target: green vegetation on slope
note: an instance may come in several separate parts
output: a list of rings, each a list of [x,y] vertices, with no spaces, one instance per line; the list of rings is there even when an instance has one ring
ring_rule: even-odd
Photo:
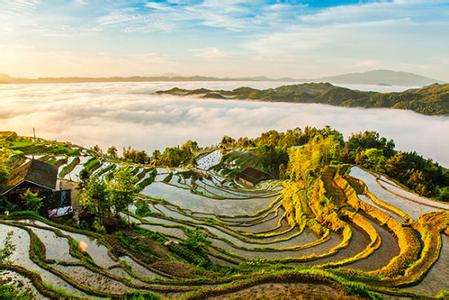
[[[246,87],[237,88],[231,91],[202,89],[190,90],[175,88],[169,90],[157,92],[160,94],[168,94],[182,96],[194,95],[206,98],[229,99],[239,99],[280,102],[305,103],[318,103],[349,107],[382,108],[409,109],[419,113],[430,115],[445,115],[449,114],[449,84],[434,84],[418,89],[411,89],[403,92],[385,93],[359,91],[341,87],[335,86],[329,83],[306,83],[302,84],[290,85],[262,90]]]
[[[225,174],[234,175],[248,166],[256,167],[276,178],[284,178],[288,161],[288,149],[292,147],[302,147],[318,136],[326,137],[333,136],[339,141],[340,145],[338,160],[341,163],[356,164],[375,172],[384,173],[421,195],[449,202],[449,170],[434,162],[419,155],[415,152],[406,152],[395,150],[394,141],[381,137],[378,133],[371,131],[362,132],[353,134],[348,140],[344,141],[342,134],[329,127],[321,129],[307,127],[303,130],[298,128],[284,132],[279,132],[272,130],[264,133],[260,136],[253,139],[247,138],[234,139],[230,137],[224,137],[219,145],[225,149],[243,149],[239,151],[233,151],[225,155],[220,165],[215,167],[223,169]]]
[[[8,285],[3,285],[0,281],[0,299],[10,299],[25,300],[29,300],[34,298],[28,293],[28,292],[14,286]]]
[[[269,131],[253,139],[224,137],[219,145],[225,154],[215,170],[197,170],[194,165],[187,165],[181,170],[162,168],[158,170],[130,164],[110,168],[107,176],[89,172],[80,181],[80,199],[84,213],[80,213],[80,223],[65,219],[48,220],[33,212],[20,212],[0,217],[0,224],[25,230],[30,239],[29,257],[34,263],[91,296],[130,299],[158,299],[154,292],[162,296],[171,294],[189,299],[201,299],[224,295],[269,283],[308,283],[329,285],[344,295],[349,294],[378,300],[380,293],[394,296],[417,297],[421,295],[397,289],[407,285],[416,285],[438,259],[441,247],[441,233],[448,230],[449,212],[433,211],[416,220],[397,221],[387,213],[360,200],[359,194],[369,195],[361,180],[357,193],[347,171],[350,163],[360,165],[375,172],[397,174],[417,191],[441,196],[441,188],[447,187],[448,174],[446,169],[413,153],[403,153],[395,150],[394,142],[381,137],[375,131],[355,134],[345,141],[341,133],[329,127],[319,129],[307,127],[303,130],[298,128],[285,132]],[[284,181],[267,182],[266,187],[244,188],[216,175],[248,166],[257,167]],[[190,200],[187,196],[195,184],[221,192],[233,191],[219,201],[203,193],[200,199],[215,201],[217,212],[183,207]],[[158,197],[137,193],[137,181],[147,174],[152,182],[157,174],[156,186],[169,189],[184,188],[186,201],[178,205],[169,200],[181,196],[168,194]],[[381,240],[390,233],[399,250],[388,257],[386,263],[371,270],[356,268],[350,264],[370,257],[379,247],[392,247]],[[76,263],[65,261],[55,263],[50,243],[38,234],[38,228],[67,239],[68,255],[78,258]],[[6,268],[16,271],[30,279],[42,295],[52,298],[71,296],[62,288],[54,288],[46,282],[39,284],[39,277],[9,264]],[[16,141],[0,139],[3,155],[3,165],[6,176],[12,167],[12,158],[22,160],[27,153],[16,153],[8,147]],[[269,204],[262,209],[251,208],[236,214],[231,209],[247,201],[262,201],[269,195]],[[89,239],[106,250],[101,257],[111,259],[114,267],[101,263],[93,243],[83,250],[82,242]],[[87,282],[70,270],[81,269],[99,279]],[[86,170],[101,163],[106,157],[98,155],[82,165]],[[273,217],[280,227],[268,224],[267,230],[251,228],[265,223]],[[301,236],[305,229],[318,237],[303,243]],[[201,149],[190,145],[183,151],[189,159],[193,154],[192,147],[200,153]],[[366,233],[370,240],[364,245],[357,237],[357,233]],[[68,236],[69,231],[85,237],[77,240]],[[389,230],[382,234],[373,224]],[[332,241],[328,247],[318,250],[326,241]],[[282,251],[298,251],[294,256]],[[115,157],[114,162],[130,159]],[[34,219],[45,223],[29,223]],[[227,172],[229,180],[235,174]],[[362,245],[361,250],[353,245]],[[129,208],[135,203],[135,210]]]

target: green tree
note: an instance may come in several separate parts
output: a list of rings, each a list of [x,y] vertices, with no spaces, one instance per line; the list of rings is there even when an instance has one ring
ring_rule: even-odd
[[[152,155],[152,159],[157,160],[155,161],[159,161],[161,157],[161,151],[156,149],[156,150],[153,151]]]
[[[91,149],[94,151],[98,153],[102,153],[102,149],[97,145],[96,145]]]
[[[133,149],[130,147],[126,148],[123,148],[123,158],[128,161],[140,164],[146,164],[149,160],[149,158],[146,152],[142,150],[143,151],[140,151]]]
[[[124,166],[115,171],[113,174],[111,181],[108,182],[107,188],[111,206],[113,206],[115,210],[116,216],[120,212],[127,212],[129,205],[133,203],[135,195],[138,191],[136,184],[138,180],[137,177],[132,174],[132,170],[128,166]]]
[[[387,174],[395,178],[400,178],[404,176],[407,170],[407,164],[405,155],[401,151],[393,156],[387,159],[385,167]]]
[[[255,145],[254,141],[251,139],[247,137],[240,137],[237,142],[231,142],[230,146],[231,145],[234,145],[238,147],[248,148],[250,147],[254,147]]]
[[[114,146],[112,146],[107,149],[107,154],[113,158],[117,158],[118,156],[118,151],[116,147]]]
[[[28,210],[37,211],[42,207],[43,203],[43,197],[40,197],[38,192],[33,192],[28,187],[20,196],[20,198]]]
[[[0,186],[4,186],[7,182],[9,177],[9,173],[7,169],[3,166],[2,166],[0,162]]]
[[[220,146],[225,148],[231,146],[235,143],[235,139],[232,139],[234,138],[228,136],[224,136],[221,141],[220,144]]]
[[[334,162],[338,162],[340,158],[341,146],[341,142],[339,138],[332,135],[325,137],[317,134],[312,140],[307,143],[304,147],[291,149],[289,153],[289,160],[287,172],[291,179],[297,181],[303,180],[304,182],[308,183],[316,177],[320,171],[327,165],[329,165]]]
[[[385,168],[386,174],[396,179],[419,194],[430,197],[434,197],[440,200],[449,201],[447,190],[444,188],[449,186],[449,170],[443,167],[429,159],[426,159],[414,152],[397,152],[396,154],[386,160]]]
[[[414,170],[410,172],[410,173],[408,181],[408,186],[409,186],[421,195],[430,196],[429,189],[429,187],[422,171],[418,170]]]
[[[199,150],[198,143],[196,141],[188,140],[181,146],[181,149],[185,152],[190,153],[190,154]]]
[[[9,157],[7,149],[3,148],[0,148],[0,186],[2,186],[6,184],[9,178],[9,175],[10,169],[8,165],[8,159]]]
[[[82,188],[86,185],[88,180],[89,180],[90,176],[90,175],[89,171],[84,168],[80,171],[79,175],[80,181],[80,188]]]
[[[104,222],[105,217],[110,214],[110,204],[109,199],[107,193],[107,187],[105,181],[101,178],[97,176],[93,175],[85,182],[84,186],[81,190],[79,198],[81,205],[88,209],[92,213],[97,217],[100,223]]]
[[[437,189],[436,198],[440,200],[445,200],[449,199],[449,186],[444,186],[446,187],[441,187]]]
[[[394,149],[395,147],[393,140],[388,140],[384,137],[380,137],[379,133],[372,131],[367,131],[359,133],[353,134],[349,139],[346,144],[347,149],[349,153],[348,162],[354,162],[358,154],[365,150],[374,148],[382,150],[384,157],[388,158],[394,155],[395,153]]]
[[[384,172],[386,160],[381,149],[371,148],[363,151],[356,156],[356,163],[363,166],[364,167],[373,170],[377,172]]]
[[[270,174],[275,178],[277,178],[280,176],[279,171],[279,166],[282,164],[286,165],[288,162],[288,155],[286,151],[278,147],[266,145],[267,144],[263,144],[256,148],[257,156],[261,163],[264,168],[264,171]]]

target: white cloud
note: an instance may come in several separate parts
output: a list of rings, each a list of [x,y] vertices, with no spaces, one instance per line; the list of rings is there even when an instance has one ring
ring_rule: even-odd
[[[106,25],[113,25],[125,23],[132,21],[138,20],[142,17],[135,13],[135,9],[129,8],[125,9],[115,10],[112,11],[108,14],[97,18],[97,22],[101,25],[105,26]]]
[[[236,137],[258,135],[263,131],[271,129],[284,130],[296,127],[313,126],[323,127],[328,124],[343,132],[346,136],[355,131],[371,130],[375,129],[388,138],[394,138],[399,148],[407,150],[415,150],[419,153],[439,160],[447,166],[449,162],[449,139],[441,139],[441,133],[449,131],[449,120],[445,118],[437,118],[421,115],[408,111],[381,109],[352,109],[311,104],[273,103],[265,103],[249,101],[215,100],[153,95],[153,91],[173,87],[173,83],[114,83],[96,84],[17,85],[2,86],[0,90],[0,114],[1,130],[15,130],[22,134],[30,135],[34,126],[39,136],[51,139],[68,140],[89,147],[98,144],[104,148],[113,145],[120,147],[131,145],[136,148],[149,150],[180,144],[189,139],[197,140],[203,145],[216,144],[224,134]],[[241,82],[227,83],[208,83],[206,87],[225,89],[230,89],[243,85],[268,87],[267,83],[255,83]],[[203,83],[175,83],[183,88],[194,88],[205,87]]]
[[[306,77],[357,71],[380,67],[415,72],[426,72],[422,75],[449,80],[447,56],[449,49],[449,7],[447,1],[428,0],[362,1],[358,4],[319,9],[309,7],[297,1],[267,1],[217,0],[193,1],[189,0],[149,1],[101,1],[71,0],[67,3],[55,1],[3,1],[0,13],[0,45],[8,45],[0,58],[0,66],[9,67],[0,71],[27,76],[36,73],[37,67],[47,66],[40,71],[40,75],[49,75],[66,67],[64,74],[79,75],[95,71],[101,76],[105,70],[118,71],[117,62],[111,61],[113,67],[105,68],[106,59],[98,59],[98,52],[110,53],[112,57],[137,57],[146,53],[167,53],[172,58],[167,68],[158,63],[151,71],[156,73],[177,72],[221,76],[235,76],[266,75],[272,77]],[[139,67],[139,61],[123,62],[122,74],[137,73],[144,68]],[[19,47],[25,43],[35,50],[28,53],[21,51],[14,54],[14,48]],[[82,73],[73,61],[89,63]],[[57,57],[67,57],[67,52],[76,57],[71,61],[64,62]],[[30,57],[46,59],[45,62],[31,60]],[[208,64],[198,64],[199,58],[207,60]],[[43,53],[55,53],[55,59]],[[60,62],[62,66],[53,66],[55,60]]]
[[[79,6],[83,6],[88,5],[88,0],[73,0],[75,4]]]
[[[320,76],[326,73],[332,74],[357,71],[365,71],[371,68],[380,68],[395,69],[414,72],[425,71],[424,75],[432,77],[448,78],[448,73],[443,69],[449,69],[449,65],[444,60],[446,51],[449,47],[449,32],[443,28],[449,28],[449,20],[443,16],[448,11],[436,5],[441,1],[433,1],[436,6],[428,5],[428,1],[398,1],[390,2],[383,1],[372,3],[334,7],[322,10],[316,13],[300,16],[296,25],[280,30],[260,34],[253,39],[245,43],[245,47],[254,53],[253,58],[273,64],[277,63],[289,69],[296,68],[308,77]],[[430,63],[430,58],[440,61],[440,65]]]
[[[444,1],[432,0],[426,1],[416,0],[402,0],[384,1],[378,1],[360,4],[339,6],[332,7],[321,10],[316,13],[301,15],[298,19],[303,22],[314,24],[324,24],[329,25],[333,23],[341,23],[364,22],[376,20],[382,20],[408,18],[412,18],[422,16],[428,16],[429,13],[433,13],[435,19],[442,11],[438,6],[438,4],[446,3]]]
[[[212,60],[224,58],[228,56],[228,55],[221,50],[217,48],[213,47],[207,47],[209,48],[193,49],[191,50],[194,54],[195,57],[197,57],[208,60]]]
[[[8,1],[1,6],[5,6],[1,9],[7,9],[18,10],[27,11],[34,8],[35,7],[41,3],[41,1],[39,0],[16,0],[12,1]]]
[[[197,3],[193,3],[186,1],[168,1],[169,4],[152,1],[145,2],[145,7],[151,11],[135,13],[123,8],[117,8],[112,10],[106,15],[98,18],[98,22],[103,25],[112,25],[120,22],[137,23],[149,16],[157,18],[162,22],[169,23],[174,27],[182,28],[184,26],[200,26],[223,29],[231,31],[241,31],[268,28],[283,23],[288,22],[291,16],[298,13],[298,4],[293,11],[293,6],[288,4],[274,4],[262,8],[258,7],[258,1],[254,2],[250,2],[241,0],[229,0],[225,1],[213,0],[205,0]]]
[[[247,19],[242,17],[242,15],[248,13],[248,9],[240,5],[245,2],[243,1],[234,0],[228,1],[206,0],[201,3],[196,5],[185,6],[183,11],[178,12],[179,17],[184,20],[190,20],[197,21],[204,26],[221,28],[233,31],[240,31],[248,25]]]
[[[173,9],[169,6],[161,3],[155,2],[148,2],[144,5],[147,7],[151,9],[157,10],[161,10],[166,11],[171,10]]]
[[[97,18],[97,24],[101,27],[114,27],[118,29],[123,32],[128,33],[138,32],[142,33],[155,32],[166,32],[172,30],[174,27],[174,25],[158,14],[142,14],[137,12],[135,8],[126,8],[120,9],[113,10],[108,14]]]

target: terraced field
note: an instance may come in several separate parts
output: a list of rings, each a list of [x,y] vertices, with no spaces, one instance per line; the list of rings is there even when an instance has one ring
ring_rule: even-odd
[[[147,168],[140,166],[132,166],[141,191],[136,202],[123,217],[133,223],[133,230],[113,235],[103,235],[52,222],[38,217],[16,215],[0,219],[0,244],[5,239],[7,232],[13,232],[13,241],[17,248],[12,257],[12,264],[3,264],[1,277],[12,285],[17,283],[30,288],[35,298],[82,297],[120,297],[138,291],[169,298],[210,299],[247,299],[256,297],[295,299],[302,296],[329,298],[355,297],[374,298],[380,296],[388,298],[440,297],[449,296],[449,204],[421,197],[407,191],[391,180],[356,167],[351,167],[345,172],[329,168],[317,179],[314,193],[334,200],[330,203],[307,202],[300,196],[301,190],[295,184],[277,181],[266,181],[253,188],[246,187],[235,181],[230,181],[212,168],[219,163],[222,156],[219,150],[198,158],[196,166],[183,169]],[[118,167],[116,163],[91,156],[89,152],[80,150],[78,156],[61,157],[43,156],[38,159],[55,162],[60,166],[60,178],[79,182],[81,170],[86,169],[95,174],[107,177]],[[193,232],[201,233],[207,240],[206,256],[193,255],[180,246]],[[141,232],[151,237],[155,243],[143,243],[137,238],[128,243],[134,232]],[[139,255],[139,246],[152,251],[148,256]],[[202,176],[188,176],[193,171]],[[296,203],[294,209],[287,203]]]

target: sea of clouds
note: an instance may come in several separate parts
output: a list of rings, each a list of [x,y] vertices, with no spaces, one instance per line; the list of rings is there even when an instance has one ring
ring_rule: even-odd
[[[103,83],[69,84],[13,85],[0,85],[0,131],[13,130],[23,135],[31,135],[34,126],[39,137],[57,140],[65,140],[88,147],[98,144],[103,150],[112,145],[119,147],[129,146],[149,151],[179,144],[189,139],[196,140],[202,145],[216,144],[224,134],[235,137],[247,136],[253,137],[269,129],[284,130],[296,127],[314,126],[319,127],[330,125],[347,136],[354,132],[369,130],[376,130],[384,136],[394,139],[398,148],[409,151],[414,150],[423,155],[438,161],[445,166],[449,166],[449,139],[445,138],[449,129],[449,118],[426,116],[409,111],[386,109],[369,109],[345,108],[314,104],[268,103],[253,101],[240,101],[205,99],[186,97],[160,96],[155,91],[172,87],[197,88],[202,87],[228,89],[244,86],[260,88],[274,87],[283,84],[278,82],[210,82],[172,83]],[[361,89],[387,89],[387,87],[357,86]],[[393,90],[405,89],[396,87],[388,87]]]

